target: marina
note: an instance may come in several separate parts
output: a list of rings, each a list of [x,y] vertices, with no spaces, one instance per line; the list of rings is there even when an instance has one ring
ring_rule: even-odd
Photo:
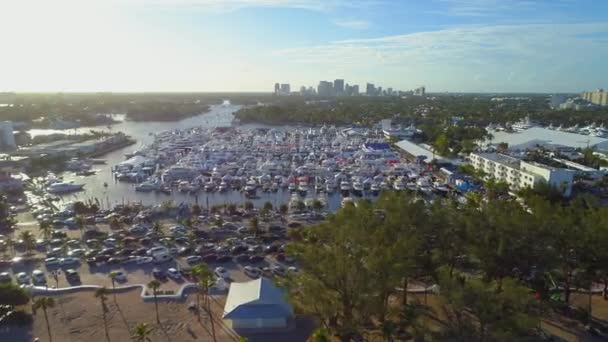
[[[124,122],[113,128],[124,132],[137,140],[137,144],[99,156],[104,160],[71,161],[68,165],[69,170],[59,176],[63,185],[55,185],[61,190],[52,192],[66,202],[81,200],[97,200],[104,208],[135,201],[150,206],[169,199],[177,203],[199,203],[202,207],[250,201],[260,208],[266,201],[276,206],[286,204],[293,208],[319,206],[318,201],[325,210],[334,211],[345,203],[365,198],[372,199],[383,189],[418,191],[422,194],[443,193],[432,186],[437,180],[419,164],[407,162],[388,144],[381,130],[340,127],[271,127],[260,125],[247,125],[232,127],[233,113],[241,107],[225,104],[213,107],[208,113],[169,125],[162,123],[163,130],[144,129],[157,123]]]

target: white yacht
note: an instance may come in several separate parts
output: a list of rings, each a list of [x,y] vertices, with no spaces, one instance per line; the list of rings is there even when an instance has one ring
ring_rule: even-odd
[[[77,184],[73,182],[58,182],[50,185],[46,190],[50,193],[63,193],[79,191],[83,189],[84,185],[85,184]]]
[[[224,181],[222,181],[219,186],[218,189],[220,192],[224,192],[228,190],[228,184]]]
[[[342,181],[340,184],[340,190],[344,192],[350,192],[351,190],[351,186],[349,182],[347,181]]]
[[[354,181],[353,184],[352,188],[353,192],[356,196],[361,196],[363,191],[363,184],[359,181]]]
[[[377,196],[379,193],[381,189],[379,185],[377,183],[373,183],[370,188],[371,191],[374,196]]]
[[[144,192],[149,192],[158,190],[160,188],[158,183],[146,182],[145,182],[135,186],[135,191]]]

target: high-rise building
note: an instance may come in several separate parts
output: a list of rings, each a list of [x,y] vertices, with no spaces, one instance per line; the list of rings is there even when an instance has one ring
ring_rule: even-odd
[[[320,96],[327,97],[332,96],[334,95],[334,91],[332,82],[324,81],[320,81],[320,82],[318,86],[318,95]]]
[[[596,91],[588,92],[583,92],[581,95],[582,98],[587,101],[597,105],[604,106],[608,106],[608,92],[603,89],[597,89]]]
[[[423,86],[415,89],[414,90],[414,94],[412,95],[419,96],[425,96],[425,87]]]
[[[274,88],[274,93],[275,95],[279,95],[280,89],[280,85],[279,83],[275,83]]]
[[[0,122],[0,149],[12,149],[16,148],[16,145],[13,130],[13,125],[11,121]]]
[[[352,85],[351,90],[351,95],[354,96],[358,96],[359,94],[359,85]]]
[[[336,96],[337,95],[344,95],[344,89],[345,91],[344,83],[344,79],[336,79],[335,81],[334,79],[333,88]]]
[[[291,92],[290,88],[290,84],[281,84],[280,86],[280,90],[281,94],[285,95],[289,95]]]
[[[368,83],[367,82],[366,89],[366,95],[371,96],[375,96],[376,92],[376,90],[374,84]]]

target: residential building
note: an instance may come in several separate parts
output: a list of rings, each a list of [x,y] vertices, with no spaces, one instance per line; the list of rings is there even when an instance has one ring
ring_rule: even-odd
[[[414,95],[417,96],[425,96],[425,87],[424,86],[414,89]]]
[[[287,328],[293,320],[294,313],[292,307],[285,301],[285,293],[274,285],[271,280],[263,277],[250,281],[241,283],[235,282],[231,283],[224,309],[223,318],[229,327],[236,330],[243,329],[253,329],[258,330],[283,328]]]
[[[600,106],[608,106],[608,92],[603,89],[598,89],[595,91],[587,92],[583,92],[581,95],[582,98],[587,101]]]
[[[470,156],[471,165],[477,170],[483,171],[487,177],[506,182],[514,191],[526,188],[533,188],[543,182],[561,191],[564,196],[569,197],[571,194],[573,181],[574,171],[561,168],[556,168],[534,162],[528,162],[507,155],[496,153],[472,153]]]
[[[7,150],[16,148],[16,146],[13,129],[13,125],[11,121],[0,122],[0,149]]]

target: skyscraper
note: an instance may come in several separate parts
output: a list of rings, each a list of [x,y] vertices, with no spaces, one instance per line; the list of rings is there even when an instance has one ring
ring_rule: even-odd
[[[332,82],[324,81],[320,81],[319,85],[318,86],[318,94],[319,96],[328,97],[333,95],[334,91]]]
[[[275,83],[274,88],[274,94],[277,95],[279,94],[280,90],[280,85],[279,83]]]
[[[358,96],[359,94],[359,85],[352,85],[351,91],[351,95],[354,96]]]
[[[283,95],[289,95],[291,93],[290,88],[290,84],[281,84],[280,86],[280,90]]]
[[[376,91],[375,88],[374,84],[368,83],[367,82],[366,89],[366,95],[371,96],[375,96]]]
[[[345,91],[344,84],[344,79],[336,79],[335,81],[334,79],[333,87],[335,95],[344,95],[344,89]]]

